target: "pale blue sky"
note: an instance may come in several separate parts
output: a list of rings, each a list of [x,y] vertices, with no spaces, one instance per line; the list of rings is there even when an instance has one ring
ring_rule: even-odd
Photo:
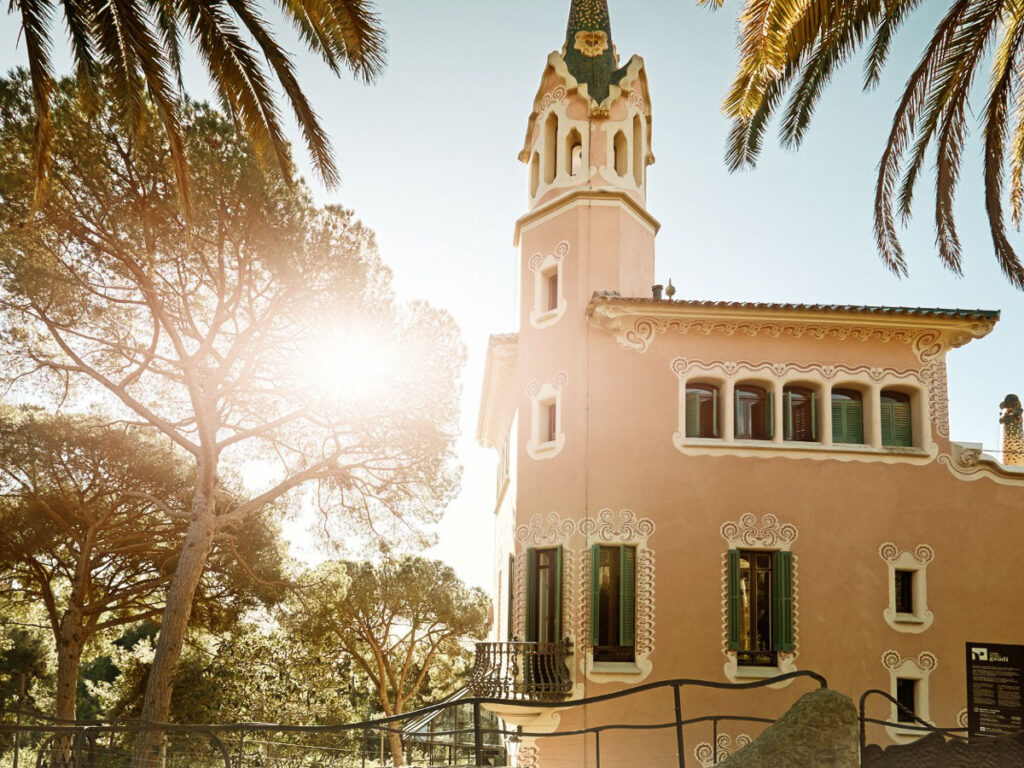
[[[757,171],[729,175],[722,160],[728,124],[718,109],[735,67],[735,0],[717,14],[696,7],[695,0],[610,0],[614,40],[624,60],[636,52],[644,57],[652,90],[654,167],[650,170],[648,208],[664,224],[657,245],[657,275],[662,283],[673,277],[680,298],[965,307],[1003,310],[1003,320],[989,337],[949,355],[952,437],[998,449],[998,404],[1007,392],[1023,390],[1024,295],[1007,287],[995,264],[981,197],[980,145],[969,139],[958,207],[967,276],[961,280],[941,268],[934,254],[930,179],[920,188],[914,224],[904,237],[912,277],[899,282],[876,256],[871,227],[874,174],[898,95],[935,19],[949,3],[929,2],[897,40],[884,87],[868,95],[860,91],[860,60],[845,68],[827,92],[803,149],[796,153],[780,150],[772,134]],[[465,373],[460,459],[465,467],[463,492],[447,513],[436,555],[450,560],[468,581],[490,588],[494,456],[473,443],[485,344],[489,333],[515,330],[515,251],[511,245],[513,222],[525,210],[526,172],[516,159],[547,54],[562,45],[569,0],[518,0],[514,2],[377,0],[389,35],[389,69],[374,87],[334,77],[316,58],[297,52],[300,79],[332,137],[343,176],[342,187],[328,192],[313,185],[319,200],[351,207],[378,234],[381,254],[395,272],[397,289],[405,298],[424,298],[454,313],[471,354]],[[0,15],[0,71],[25,61],[15,16]],[[187,82],[194,96],[208,95],[204,72],[191,67]],[[298,52],[291,29],[281,29],[282,37]],[[981,110],[983,90],[973,106]]]

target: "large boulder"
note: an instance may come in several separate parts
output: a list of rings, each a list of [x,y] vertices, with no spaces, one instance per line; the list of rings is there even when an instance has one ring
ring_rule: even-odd
[[[782,766],[799,766],[803,768],[859,768],[859,736],[857,711],[849,698],[835,691],[822,689],[805,695],[781,718],[767,729],[754,741],[720,764],[720,768],[778,768]]]

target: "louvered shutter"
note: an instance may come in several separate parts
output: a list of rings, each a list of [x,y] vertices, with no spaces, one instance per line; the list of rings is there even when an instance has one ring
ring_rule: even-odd
[[[595,647],[598,645],[600,581],[600,545],[594,544],[591,548],[591,565],[590,624],[591,645]]]
[[[736,550],[729,550],[727,554],[727,594],[728,628],[727,644],[730,650],[740,650],[740,643],[741,612],[742,608],[740,589],[740,552]]]
[[[536,550],[532,548],[526,550],[527,559],[526,564],[527,571],[526,588],[526,640],[535,643],[538,639],[538,607],[537,603],[538,577],[538,559]]]
[[[718,390],[716,387],[712,392],[712,437],[719,438],[718,415],[718,401],[719,395]]]
[[[687,390],[685,397],[685,413],[686,437],[700,437],[700,393],[695,390]]]
[[[895,403],[883,400],[880,405],[882,445],[889,446],[895,445],[893,412]]]
[[[788,551],[777,551],[773,553],[772,572],[772,650],[779,652],[792,652],[795,648],[793,628],[793,594],[792,571],[792,553]]]
[[[861,401],[857,400],[851,400],[845,404],[846,416],[846,434],[848,438],[847,442],[861,445],[864,441],[863,420],[863,406]]]
[[[893,444],[899,446],[909,447],[913,446],[912,420],[910,403],[906,402],[893,403]]]
[[[514,598],[515,568],[514,570],[515,563],[513,554],[508,556],[508,575],[507,632],[507,641],[512,642],[514,635]]]
[[[636,548],[631,546],[622,546],[620,550],[620,592],[619,607],[620,611],[619,622],[620,635],[619,644],[625,647],[633,647],[635,643],[635,590]]]
[[[766,397],[766,408],[765,431],[766,439],[773,439],[775,430],[774,392],[775,391],[768,391]]]
[[[555,614],[555,636],[552,641],[559,642],[562,638],[562,603],[563,581],[563,547],[558,545],[556,553],[556,567],[555,604],[554,608]]]
[[[819,438],[817,428],[817,417],[816,394],[812,391],[810,399],[811,440],[816,442]]]
[[[792,408],[792,401],[793,397],[791,392],[784,392],[783,397],[784,439],[790,441],[794,439],[794,422]]]

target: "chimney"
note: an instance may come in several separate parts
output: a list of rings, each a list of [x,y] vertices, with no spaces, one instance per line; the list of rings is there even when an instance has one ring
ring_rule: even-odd
[[[1003,464],[1007,466],[1024,466],[1024,420],[1022,416],[1024,409],[1018,396],[1014,394],[1008,394],[1000,405],[1001,412],[1000,421],[1002,428],[1002,450]]]
[[[663,296],[662,297],[663,285],[661,284],[656,284],[652,286],[652,294],[654,300],[662,300]]]

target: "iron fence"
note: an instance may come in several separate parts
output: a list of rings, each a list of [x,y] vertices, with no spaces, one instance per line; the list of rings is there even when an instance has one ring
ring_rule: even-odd
[[[469,676],[469,688],[474,695],[487,698],[498,698],[517,701],[564,701],[572,692],[572,683],[567,662],[572,652],[568,641],[556,643],[524,642],[477,642],[474,664]]]

